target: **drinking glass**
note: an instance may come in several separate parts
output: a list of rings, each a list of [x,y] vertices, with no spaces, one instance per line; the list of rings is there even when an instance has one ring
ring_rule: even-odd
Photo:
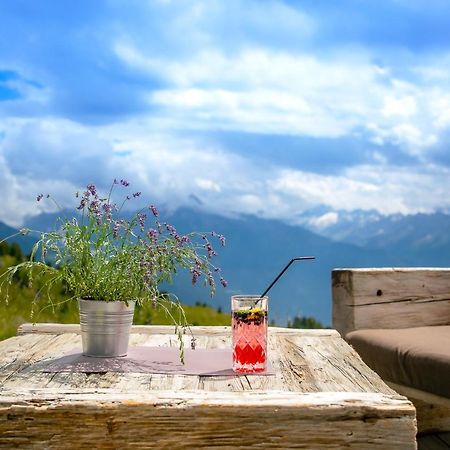
[[[266,369],[267,351],[267,330],[268,296],[262,297],[255,295],[237,295],[231,297],[232,327],[233,371],[240,373],[262,372]]]

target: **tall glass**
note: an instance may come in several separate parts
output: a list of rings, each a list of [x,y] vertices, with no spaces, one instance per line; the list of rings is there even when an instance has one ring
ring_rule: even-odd
[[[267,296],[261,298],[257,295],[240,295],[231,297],[232,325],[232,338],[233,360],[232,368],[235,372],[242,373],[263,372],[266,368],[267,352],[268,300]]]

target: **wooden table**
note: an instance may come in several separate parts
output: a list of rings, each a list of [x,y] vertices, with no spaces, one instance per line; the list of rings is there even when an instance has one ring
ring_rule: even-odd
[[[416,429],[415,409],[406,398],[398,395],[364,364],[352,348],[346,344],[335,330],[305,330],[269,328],[269,356],[276,375],[269,376],[199,376],[133,373],[46,373],[35,369],[43,359],[58,358],[81,343],[77,325],[42,324],[21,326],[18,336],[0,343],[0,448],[72,449],[77,448],[123,449],[128,448],[242,448],[373,449],[414,449]],[[171,326],[133,326],[130,345],[178,345]],[[230,346],[230,327],[193,327],[199,347],[214,348]]]

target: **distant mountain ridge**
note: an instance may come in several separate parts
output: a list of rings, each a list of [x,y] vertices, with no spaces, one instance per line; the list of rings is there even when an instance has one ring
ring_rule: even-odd
[[[214,307],[220,306],[225,311],[229,311],[230,296],[239,293],[260,294],[293,256],[313,255],[317,260],[295,263],[269,292],[270,302],[270,317],[280,325],[286,325],[287,319],[298,315],[313,316],[326,325],[331,325],[331,272],[333,268],[344,267],[427,266],[450,266],[450,253],[448,244],[450,240],[450,217],[444,214],[409,216],[377,217],[371,212],[370,218],[361,213],[357,221],[354,216],[342,217],[342,223],[331,224],[320,231],[321,235],[303,226],[288,225],[280,221],[263,219],[252,216],[243,216],[239,218],[227,218],[190,208],[182,208],[170,214],[160,213],[181,232],[213,230],[225,235],[227,239],[226,247],[217,249],[219,253],[217,262],[229,284],[225,290],[218,286],[216,297],[208,299],[207,289],[191,286],[189,273],[180,273],[170,288],[184,303],[207,302]],[[35,229],[51,229],[56,222],[57,214],[43,214],[27,222],[26,226]],[[0,226],[0,235],[10,231],[10,227]]]
[[[421,260],[424,265],[450,265],[450,215],[443,213],[404,215],[399,214],[384,216],[375,211],[366,211],[356,210],[351,212],[341,211],[326,212],[322,211],[322,215],[331,214],[336,214],[336,222],[323,226],[317,226],[310,216],[304,222],[305,227],[309,230],[336,241],[348,243],[369,249],[380,249],[390,252],[402,252],[408,255],[409,260],[413,254],[415,259]]]

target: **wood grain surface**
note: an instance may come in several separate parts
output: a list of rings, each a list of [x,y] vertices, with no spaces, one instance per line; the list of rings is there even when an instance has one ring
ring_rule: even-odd
[[[450,269],[446,268],[369,268],[365,269],[334,269],[332,273],[333,319],[333,326],[344,336],[355,329],[374,328],[388,329],[395,328],[403,328],[450,324]]]
[[[297,330],[278,328],[269,328],[269,357],[276,374],[272,376],[199,376],[135,373],[47,373],[42,371],[45,365],[81,344],[76,325],[44,325],[21,327],[20,334],[0,343],[0,448],[100,448],[104,449],[141,448],[245,448],[372,449],[416,449],[415,437],[416,431],[415,410],[411,403],[386,385],[333,330]],[[130,345],[179,345],[171,327],[133,327]],[[230,329],[226,327],[193,327],[199,348],[219,348],[231,345]]]

